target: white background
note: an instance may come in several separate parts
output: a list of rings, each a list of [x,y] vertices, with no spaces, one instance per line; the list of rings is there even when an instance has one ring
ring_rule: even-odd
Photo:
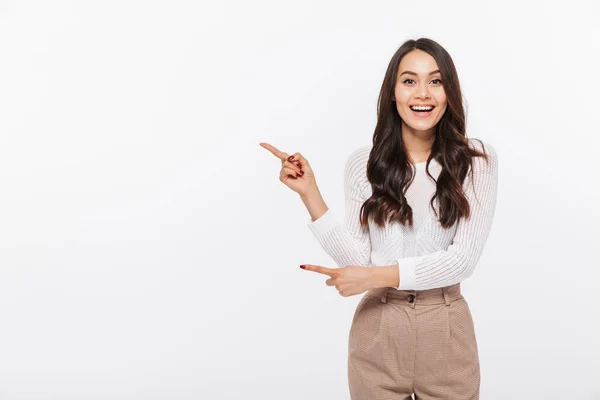
[[[458,70],[467,109],[468,135],[491,143],[498,151],[500,170],[498,203],[493,229],[475,274],[461,285],[476,324],[482,375],[481,399],[600,399],[599,291],[599,103],[600,5],[594,1],[545,2],[351,1],[169,1],[0,1],[0,399],[278,399],[348,399],[346,360],[348,331],[359,296],[345,298],[323,283],[327,277],[297,268],[302,262],[335,267],[306,226],[310,217],[297,195],[278,181],[280,162],[258,144],[264,140],[291,154],[298,150],[310,160],[329,208],[343,211],[343,162],[354,148],[371,142],[376,119],[376,101],[387,63],[404,40],[430,36],[450,52]]]

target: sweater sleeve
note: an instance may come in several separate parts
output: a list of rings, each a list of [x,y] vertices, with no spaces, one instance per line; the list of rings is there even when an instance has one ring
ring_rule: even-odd
[[[307,225],[326,253],[330,255],[338,267],[353,266],[372,266],[370,262],[371,246],[368,227],[361,227],[359,220],[360,209],[365,200],[361,196],[365,181],[364,174],[364,165],[368,159],[368,154],[362,149],[351,154],[346,161],[344,172],[344,188],[345,208],[343,224],[335,211],[330,209],[314,221],[310,220]]]
[[[463,184],[463,189],[470,206],[470,216],[459,220],[456,232],[452,243],[447,249],[420,256],[402,258],[398,259],[400,283],[397,289],[404,290],[425,290],[448,286],[458,283],[469,277],[473,272],[478,263],[491,229],[496,205],[498,177],[498,163],[496,151],[490,144],[484,144],[489,157],[488,163],[483,157],[474,157],[473,162],[474,179],[471,178],[471,170],[467,175]]]

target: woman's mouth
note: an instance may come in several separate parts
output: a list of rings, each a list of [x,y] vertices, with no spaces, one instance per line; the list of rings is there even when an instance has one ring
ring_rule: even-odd
[[[436,107],[432,105],[430,106],[409,106],[413,115],[419,118],[424,118],[428,117],[432,115],[432,111]]]

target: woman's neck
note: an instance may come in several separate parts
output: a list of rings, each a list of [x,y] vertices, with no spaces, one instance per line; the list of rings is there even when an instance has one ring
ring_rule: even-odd
[[[419,163],[427,160],[431,152],[431,150],[435,138],[433,134],[422,131],[413,131],[409,129],[403,131],[402,138],[407,155],[411,163]]]

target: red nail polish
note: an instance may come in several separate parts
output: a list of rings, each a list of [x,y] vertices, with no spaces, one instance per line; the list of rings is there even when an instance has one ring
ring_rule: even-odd
[[[302,170],[299,171],[300,175],[304,175],[304,171]]]
[[[300,265],[300,268],[305,269],[305,265]]]
[[[293,154],[292,156],[289,156],[288,159],[290,161],[294,159],[294,158]]]

